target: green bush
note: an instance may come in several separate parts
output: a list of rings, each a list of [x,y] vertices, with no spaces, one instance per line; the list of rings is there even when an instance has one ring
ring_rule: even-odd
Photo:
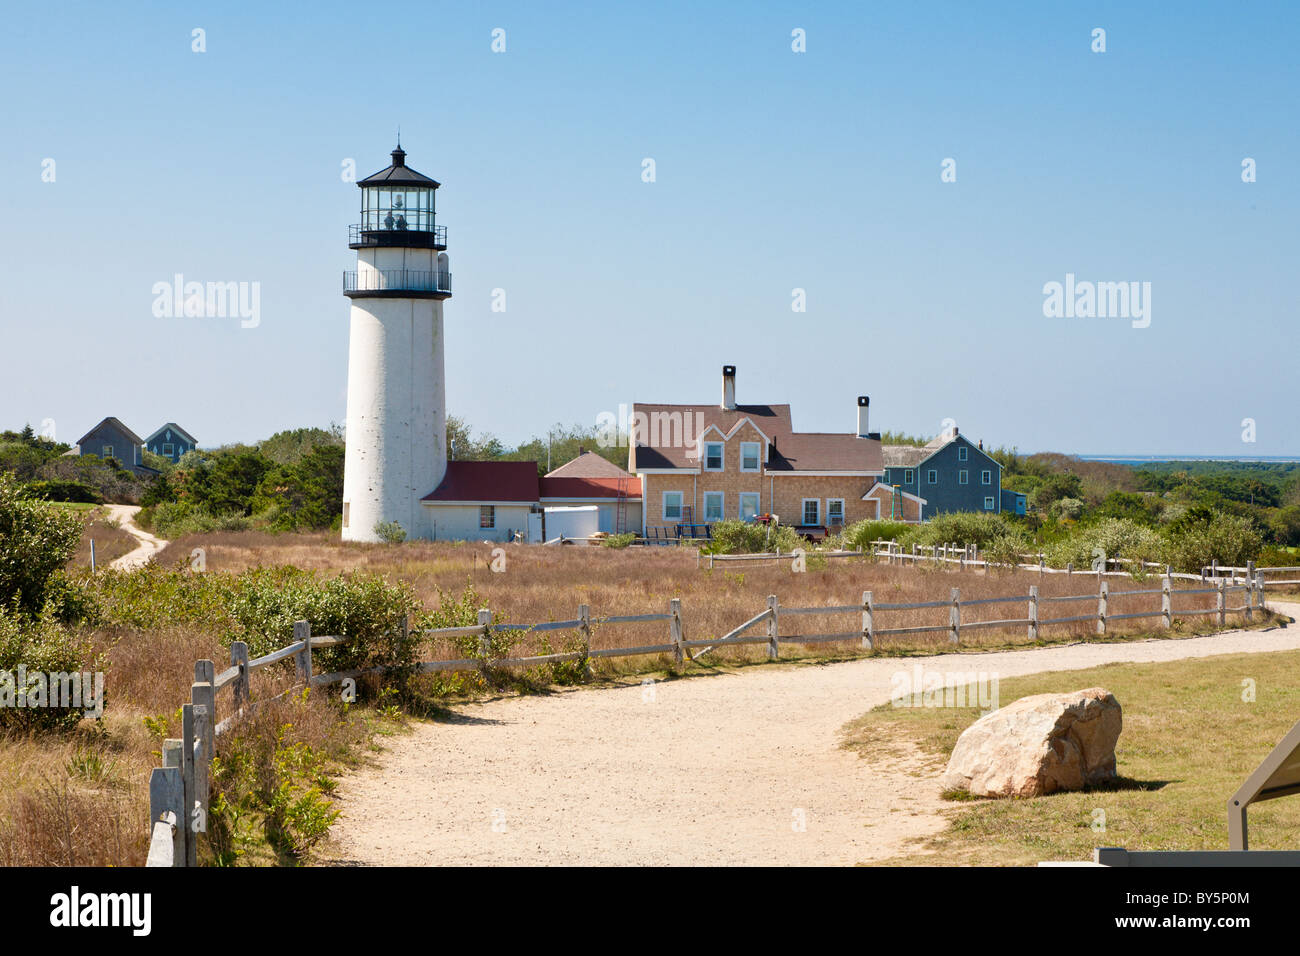
[[[711,541],[702,550],[707,553],[730,554],[776,552],[788,553],[799,547],[807,547],[807,542],[790,526],[744,522],[737,519],[728,519],[711,524]]]
[[[1107,559],[1119,558],[1134,561],[1161,562],[1165,549],[1165,542],[1157,531],[1128,518],[1109,518],[1095,524],[1077,529],[1067,537],[1048,546],[1047,552],[1048,563],[1055,567],[1064,567],[1071,562],[1076,569],[1090,569],[1099,552]]]
[[[872,542],[879,540],[898,541],[912,526],[902,522],[883,520],[865,520],[849,526],[842,532],[842,539],[845,547],[851,549],[862,548],[864,552],[870,552],[873,547]]]
[[[25,697],[32,685],[18,686],[18,667],[23,666],[27,674],[64,674],[103,671],[105,662],[93,656],[88,636],[69,630],[48,617],[34,619],[24,614],[17,614],[0,606],[0,728],[31,732],[65,730],[76,725],[86,714],[83,707],[16,706],[17,697]],[[54,703],[47,687],[43,704]]]
[[[0,473],[0,604],[17,606],[30,613],[38,612],[45,602],[45,590],[50,577],[70,560],[80,541],[83,520],[77,515],[29,498],[11,474]]]
[[[29,483],[25,486],[28,496],[49,501],[101,504],[104,500],[103,494],[96,488],[84,482],[71,480],[51,480],[41,479]]]
[[[625,533],[612,535],[604,539],[601,543],[603,547],[618,549],[626,548],[634,542],[637,536],[632,533]]]
[[[1243,566],[1258,555],[1263,544],[1262,536],[1255,528],[1250,519],[1216,512],[1207,520],[1182,522],[1168,530],[1163,559],[1179,571],[1194,573],[1215,561],[1222,565]]]
[[[985,551],[994,541],[1020,530],[999,513],[982,512],[942,512],[926,523],[906,526],[907,530],[901,536],[899,543],[909,547],[914,544],[930,546],[948,543],[973,544]]]
[[[398,522],[394,521],[376,523],[374,530],[375,534],[384,542],[390,544],[397,544],[406,540],[407,533]]]

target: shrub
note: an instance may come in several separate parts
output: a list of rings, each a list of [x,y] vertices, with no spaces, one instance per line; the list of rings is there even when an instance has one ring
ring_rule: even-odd
[[[948,512],[939,514],[929,521],[920,525],[909,525],[899,542],[908,546],[914,543],[921,545],[941,545],[947,543],[974,544],[984,551],[996,540],[1011,533],[1013,526],[1000,514],[993,512]]]
[[[398,522],[394,521],[376,523],[374,531],[384,543],[397,544],[406,540],[407,533]]]
[[[632,533],[619,534],[611,535],[602,541],[602,546],[609,548],[620,549],[628,547],[632,542],[636,540],[636,535]]]
[[[99,490],[84,482],[71,480],[47,480],[43,479],[30,482],[26,486],[26,491],[31,497],[51,501],[101,504],[105,499]]]
[[[778,550],[785,553],[807,545],[793,528],[783,525],[744,522],[737,519],[728,519],[711,525],[712,537],[710,543],[703,549],[706,553],[725,554],[774,552]]]
[[[64,730],[76,725],[84,716],[84,708],[48,706],[15,706],[17,698],[25,696],[32,685],[19,686],[18,669],[21,665],[27,674],[69,674],[81,671],[103,671],[106,662],[93,657],[88,637],[65,628],[50,618],[32,619],[25,615],[16,614],[0,606],[0,728],[34,731]],[[45,703],[54,703],[47,686]]]
[[[28,498],[11,474],[0,473],[0,604],[17,606],[28,612],[37,612],[44,605],[46,585],[51,576],[71,559],[80,541],[82,521],[78,516]]]
[[[844,546],[851,549],[861,547],[864,552],[871,552],[872,542],[878,540],[898,541],[912,526],[902,522],[883,520],[865,520],[846,527],[842,535]]]
[[[1072,562],[1077,569],[1089,569],[1099,552],[1107,559],[1121,558],[1136,561],[1160,561],[1166,548],[1161,535],[1153,529],[1127,518],[1108,518],[1096,524],[1076,530],[1072,535],[1049,546],[1047,550],[1049,563],[1058,568]]]
[[[1169,529],[1163,559],[1177,570],[1194,573],[1215,561],[1222,565],[1243,566],[1260,552],[1263,542],[1262,537],[1248,518],[1218,513],[1214,513],[1207,521],[1191,520]]]

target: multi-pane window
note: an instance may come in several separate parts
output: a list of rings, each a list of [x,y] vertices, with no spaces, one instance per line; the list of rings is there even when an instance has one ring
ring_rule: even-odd
[[[670,520],[675,521],[680,520],[682,516],[683,498],[683,493],[679,491],[669,491],[663,493],[663,516],[665,520]]]
[[[161,454],[165,457],[174,457],[175,453],[174,443],[164,443],[161,447]]]
[[[914,479],[914,473],[913,469],[906,469],[904,473],[904,483],[909,485],[913,483]]]
[[[994,497],[984,497],[984,510],[994,510]]]
[[[491,529],[495,528],[495,506],[480,506],[479,511],[479,525],[480,529]]]
[[[705,448],[705,470],[718,471],[723,470],[723,443],[718,442],[716,443],[706,443]]]
[[[802,506],[802,515],[803,519],[802,523],[807,526],[819,525],[820,521],[820,504],[819,499],[803,499]]]
[[[738,515],[741,520],[748,520],[757,515],[760,505],[760,497],[758,493],[741,493],[739,496]]]
[[[827,499],[827,525],[843,525],[844,521],[844,499]]]
[[[986,485],[991,484],[991,471],[986,469],[982,471],[981,476],[982,484]]]
[[[964,446],[959,446],[958,451],[958,461],[966,461],[968,458],[968,448]]]
[[[958,478],[959,484],[963,485],[968,484],[968,470],[963,469],[958,472]]]
[[[756,442],[741,442],[741,472],[758,472],[760,468],[761,443]]]
[[[706,492],[703,494],[704,516],[705,521],[710,523],[723,520],[723,492]]]
[[[114,456],[114,450],[113,446],[109,445],[105,445],[103,448],[103,455],[102,457],[106,459]]]
[[[933,484],[937,483],[937,469],[929,469],[927,472],[927,484]]]

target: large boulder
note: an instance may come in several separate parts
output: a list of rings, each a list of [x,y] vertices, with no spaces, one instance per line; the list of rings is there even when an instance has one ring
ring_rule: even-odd
[[[1115,748],[1122,726],[1122,708],[1112,693],[1099,686],[1068,693],[1036,695],[1022,698],[981,718],[960,735],[943,776],[943,789],[964,789],[977,796],[1002,797],[1031,797],[1106,783],[1116,778]]]

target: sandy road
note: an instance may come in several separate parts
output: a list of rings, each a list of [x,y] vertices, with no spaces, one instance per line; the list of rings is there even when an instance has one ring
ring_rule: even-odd
[[[126,570],[144,565],[168,543],[134,524],[134,517],[140,510],[140,505],[108,504],[103,507],[108,511],[110,517],[118,521],[121,528],[133,536],[137,542],[137,548],[111,562],[110,567]]]
[[[897,855],[909,840],[939,831],[945,823],[935,775],[916,776],[925,759],[866,759],[838,747],[843,724],[889,699],[891,674],[918,665],[943,672],[995,671],[1002,678],[1046,671],[1083,669],[1111,662],[1144,662],[1300,648],[1300,626],[1187,639],[1057,647],[995,653],[751,668],[653,685],[565,691],[543,697],[515,697],[464,705],[451,723],[421,723],[408,735],[392,739],[378,766],[345,776],[340,788],[341,818],[335,829],[332,862],[399,865],[574,864],[622,865],[747,864],[812,865],[850,864]],[[1276,609],[1297,616],[1300,606],[1275,604]]]

